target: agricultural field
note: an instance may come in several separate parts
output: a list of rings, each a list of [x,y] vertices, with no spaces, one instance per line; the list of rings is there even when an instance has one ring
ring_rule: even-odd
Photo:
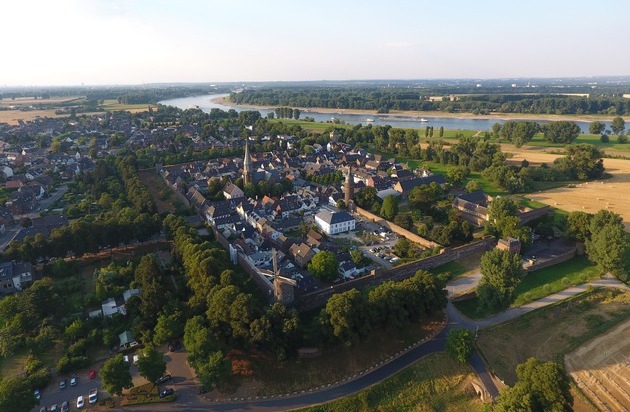
[[[48,117],[52,118],[63,117],[67,117],[67,114],[59,115],[55,114],[55,109],[49,109],[45,110],[31,110],[27,111],[17,110],[0,110],[0,123],[7,123],[11,125],[17,125],[19,120],[30,121],[38,117]]]
[[[300,410],[304,412],[347,412],[389,411],[484,411],[484,405],[475,394],[471,384],[476,378],[470,366],[459,364],[445,354],[441,353],[428,356],[405,370],[375,386],[351,396],[346,397],[330,403]]]
[[[565,357],[565,367],[582,391],[597,408],[602,411],[613,411],[630,410],[630,338],[630,319],[602,335],[584,344]]]
[[[588,182],[582,182],[571,185],[565,185],[540,192],[528,194],[527,198],[567,211],[583,211],[589,213],[595,213],[601,209],[605,209],[620,214],[623,218],[626,230],[630,230],[630,196],[626,195],[630,192],[630,160],[622,159],[604,158],[604,164],[607,173],[611,174],[612,178]],[[560,155],[548,153],[533,149],[518,149],[514,150],[513,147],[504,149],[514,154],[509,160],[521,162],[524,158],[530,162],[530,166],[536,166],[542,163],[551,164]]]

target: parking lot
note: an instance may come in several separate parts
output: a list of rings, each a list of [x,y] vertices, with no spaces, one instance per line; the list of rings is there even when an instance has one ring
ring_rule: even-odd
[[[41,395],[40,404],[32,410],[39,411],[41,407],[46,407],[48,411],[52,405],[57,404],[59,410],[63,401],[68,401],[70,405],[70,410],[76,410],[77,397],[83,395],[85,402],[85,406],[83,409],[88,410],[97,407],[88,403],[88,395],[91,388],[99,388],[99,398],[108,396],[105,392],[101,390],[101,379],[97,372],[94,379],[90,379],[88,375],[90,370],[98,370],[103,363],[99,364],[77,372],[77,382],[76,386],[70,386],[70,378],[71,374],[67,374],[55,377],[49,386],[41,390]],[[66,378],[66,389],[60,389],[60,381]]]
[[[100,362],[76,373],[78,379],[76,386],[70,386],[70,374],[63,375],[53,378],[49,386],[41,390],[40,404],[31,411],[38,412],[41,407],[46,407],[48,411],[53,404],[57,404],[59,409],[63,401],[69,401],[71,411],[78,410],[76,406],[78,396],[83,395],[85,400],[85,407],[80,410],[108,410],[96,405],[89,405],[88,400],[89,389],[98,388],[98,394],[99,400],[110,396],[101,388],[102,382],[98,371],[104,362]],[[161,389],[173,388],[177,395],[177,403],[183,405],[193,403],[197,400],[198,386],[195,380],[194,372],[187,364],[187,352],[183,349],[172,352],[165,346],[158,349],[164,352],[167,372],[172,375],[172,379],[164,384],[160,385]],[[139,375],[137,367],[133,362],[133,353],[128,355],[131,362],[130,369],[134,386],[138,386],[147,383],[146,379]],[[66,379],[67,384],[65,389],[60,389],[59,383],[62,379]],[[95,369],[96,375],[94,379],[89,379],[88,372]]]

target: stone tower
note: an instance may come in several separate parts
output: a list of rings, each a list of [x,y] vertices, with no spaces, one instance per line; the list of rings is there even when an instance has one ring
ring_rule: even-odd
[[[246,142],[245,149],[243,167],[243,184],[245,185],[249,183],[254,183],[252,177],[251,163],[251,159],[249,153],[248,144],[248,140],[246,137]]]
[[[354,180],[352,172],[352,168],[349,164],[345,184],[345,196],[344,201],[348,210],[351,210],[351,202],[354,195]]]

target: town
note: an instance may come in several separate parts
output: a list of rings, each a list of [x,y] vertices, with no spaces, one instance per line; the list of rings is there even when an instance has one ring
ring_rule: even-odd
[[[283,363],[295,359],[318,359],[326,348],[341,345],[352,348],[387,324],[401,328],[422,318],[431,321],[415,340],[438,332],[444,324],[439,311],[448,302],[450,324],[440,332],[470,343],[470,332],[495,324],[515,300],[525,307],[535,290],[546,296],[572,285],[595,281],[598,270],[584,259],[584,254],[601,269],[618,273],[625,244],[621,217],[604,209],[593,216],[577,210],[564,217],[551,207],[516,196],[485,193],[482,187],[492,188],[492,172],[471,180],[469,168],[527,168],[526,161],[509,163],[504,156],[487,157],[501,148],[457,134],[457,142],[445,151],[440,140],[421,144],[421,133],[410,131],[398,138],[396,129],[329,124],[322,132],[309,131],[253,111],[205,113],[197,108],[183,110],[160,105],[135,114],[123,111],[58,118],[40,118],[0,126],[4,183],[2,215],[2,295],[0,303],[7,322],[19,308],[31,307],[23,324],[5,323],[0,336],[2,356],[14,358],[24,344],[31,354],[22,365],[26,388],[36,385],[35,395],[51,407],[62,407],[69,393],[76,393],[76,405],[114,405],[116,394],[127,404],[162,401],[224,402],[226,387],[247,378],[254,366],[248,352],[255,348]],[[43,348],[60,345],[51,331],[58,330],[65,345],[53,366],[61,378],[57,391],[44,390],[51,379]],[[569,163],[557,169],[558,176],[598,171],[601,163],[596,156],[591,165]],[[202,395],[163,386],[176,376],[188,382],[200,381]],[[496,382],[484,377],[474,385],[483,400],[497,397]],[[397,141],[398,154],[384,156],[375,151],[381,133],[390,134],[382,149]],[[37,320],[53,298],[68,302],[47,313],[51,327]],[[397,160],[412,150],[424,163]],[[608,278],[602,285],[623,289],[623,284]],[[560,275],[577,264],[575,279]],[[455,164],[442,173],[438,159]],[[390,292],[408,297],[386,303]],[[163,362],[158,346],[169,352],[170,362]],[[322,310],[318,318],[307,322],[304,315]],[[491,267],[501,267],[496,279],[490,280]],[[371,311],[375,319],[361,318],[362,311]],[[38,302],[30,301],[39,293],[49,296]],[[473,262],[469,273],[460,262]],[[477,376],[485,376],[485,367],[478,368]],[[594,238],[606,239],[600,248]],[[426,302],[422,310],[414,302]]]

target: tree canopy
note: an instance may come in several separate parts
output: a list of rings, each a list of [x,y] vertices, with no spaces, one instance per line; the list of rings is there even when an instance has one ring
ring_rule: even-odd
[[[115,395],[121,395],[123,390],[133,387],[133,383],[129,369],[129,365],[124,361],[122,353],[115,356],[107,360],[100,369],[99,374],[102,379],[102,387],[109,393]]]
[[[339,276],[338,270],[339,264],[335,255],[335,254],[329,251],[320,251],[312,258],[308,265],[308,269],[316,279],[331,281]]]
[[[452,329],[447,336],[446,349],[447,353],[456,360],[461,363],[467,363],[474,351],[474,339],[473,334],[471,331],[464,329]]]
[[[501,393],[493,410],[497,412],[523,411],[542,412],[562,412],[572,410],[573,397],[570,393],[569,379],[559,365],[553,362],[541,362],[534,358],[529,358],[526,362],[518,365],[516,369],[517,381],[514,386]]]
[[[161,377],[163,376],[166,371],[166,365],[163,354],[154,347],[149,345],[140,352],[137,364],[139,373],[150,382],[154,383]]]
[[[482,278],[477,289],[477,294],[482,306],[492,310],[498,310],[506,307],[512,302],[516,287],[522,279],[523,270],[521,260],[519,255],[505,250],[493,249],[483,254],[481,261],[481,268]]]

